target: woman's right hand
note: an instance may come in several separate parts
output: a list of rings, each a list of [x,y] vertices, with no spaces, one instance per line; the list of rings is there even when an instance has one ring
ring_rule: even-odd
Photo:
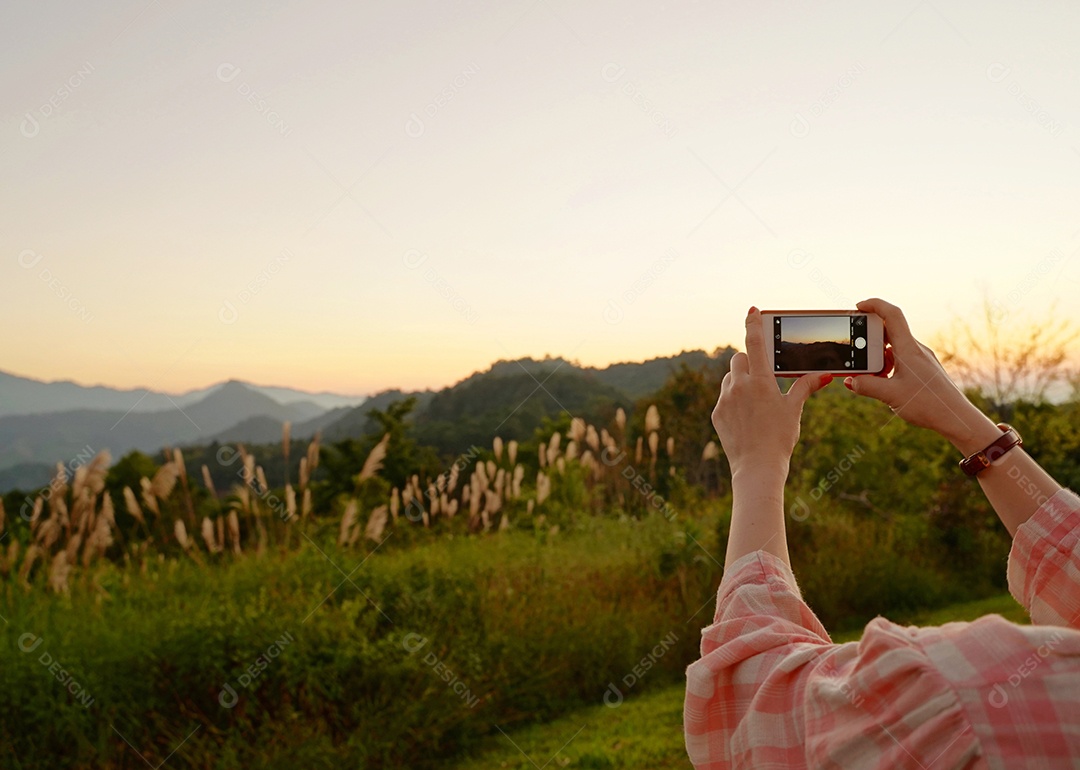
[[[872,397],[890,406],[894,413],[910,424],[934,430],[949,440],[965,455],[980,450],[1000,435],[1000,430],[968,400],[947,374],[932,350],[914,338],[901,309],[883,300],[875,298],[856,303],[859,310],[878,314],[884,320],[886,343],[886,370],[879,376],[859,376],[845,378],[845,385],[856,394]]]

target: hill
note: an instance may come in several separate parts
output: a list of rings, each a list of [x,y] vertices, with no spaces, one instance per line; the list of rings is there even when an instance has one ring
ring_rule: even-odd
[[[304,421],[312,411],[309,404],[283,405],[239,382],[231,381],[215,389],[198,402],[182,407],[172,404],[168,410],[150,413],[92,410],[77,410],[44,414],[0,416],[0,470],[26,464],[45,464],[52,468],[57,461],[77,466],[76,459],[107,448],[115,459],[134,449],[153,452],[163,447],[207,442],[215,433],[255,417],[266,417],[278,421],[280,437],[280,421],[289,420]]]
[[[227,382],[181,393],[168,393],[145,388],[127,389],[80,385],[70,381],[49,382],[20,376],[0,371],[0,416],[43,414],[86,410],[143,413],[163,412],[197,403],[231,383]],[[310,393],[294,389],[241,383],[250,390],[266,396],[279,404],[293,406],[306,402],[307,406],[300,406],[297,414],[306,413],[305,420],[329,410],[361,403],[364,398],[324,392]]]

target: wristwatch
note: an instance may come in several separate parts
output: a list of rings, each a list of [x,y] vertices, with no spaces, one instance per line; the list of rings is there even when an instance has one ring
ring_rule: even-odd
[[[998,423],[997,427],[1003,432],[1001,436],[981,451],[968,456],[959,463],[961,469],[969,476],[974,477],[1011,449],[1022,444],[1022,438],[1017,430],[1007,423]]]

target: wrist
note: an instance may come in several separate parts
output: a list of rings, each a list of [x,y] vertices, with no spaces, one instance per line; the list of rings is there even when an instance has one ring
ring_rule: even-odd
[[[732,485],[733,491],[737,488],[744,491],[754,491],[768,496],[777,495],[782,497],[782,493],[789,469],[789,458],[778,459],[772,459],[744,462],[732,469]]]
[[[1001,431],[993,421],[967,401],[967,409],[954,411],[955,418],[952,424],[945,430],[940,432],[964,457],[983,450],[991,443],[1001,436]]]

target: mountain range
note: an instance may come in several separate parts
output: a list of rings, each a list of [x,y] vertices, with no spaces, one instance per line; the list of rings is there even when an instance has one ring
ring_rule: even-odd
[[[0,372],[0,491],[35,488],[47,484],[58,462],[74,467],[102,449],[108,449],[115,460],[132,450],[155,453],[164,447],[203,446],[218,443],[268,444],[281,441],[283,422],[290,421],[292,437],[303,440],[319,432],[329,441],[360,437],[374,430],[368,413],[409,397],[416,399],[412,417],[420,440],[450,454],[474,443],[487,443],[497,432],[505,438],[527,439],[544,418],[557,417],[564,409],[587,417],[613,411],[617,405],[632,406],[635,401],[656,391],[680,365],[698,369],[725,365],[733,351],[729,347],[710,354],[699,350],[638,362],[619,363],[602,368],[588,367],[560,358],[504,360],[441,391],[384,391],[367,398],[328,393],[313,394],[287,388],[258,386],[234,380],[181,394],[82,386],[71,382],[48,383]]]

